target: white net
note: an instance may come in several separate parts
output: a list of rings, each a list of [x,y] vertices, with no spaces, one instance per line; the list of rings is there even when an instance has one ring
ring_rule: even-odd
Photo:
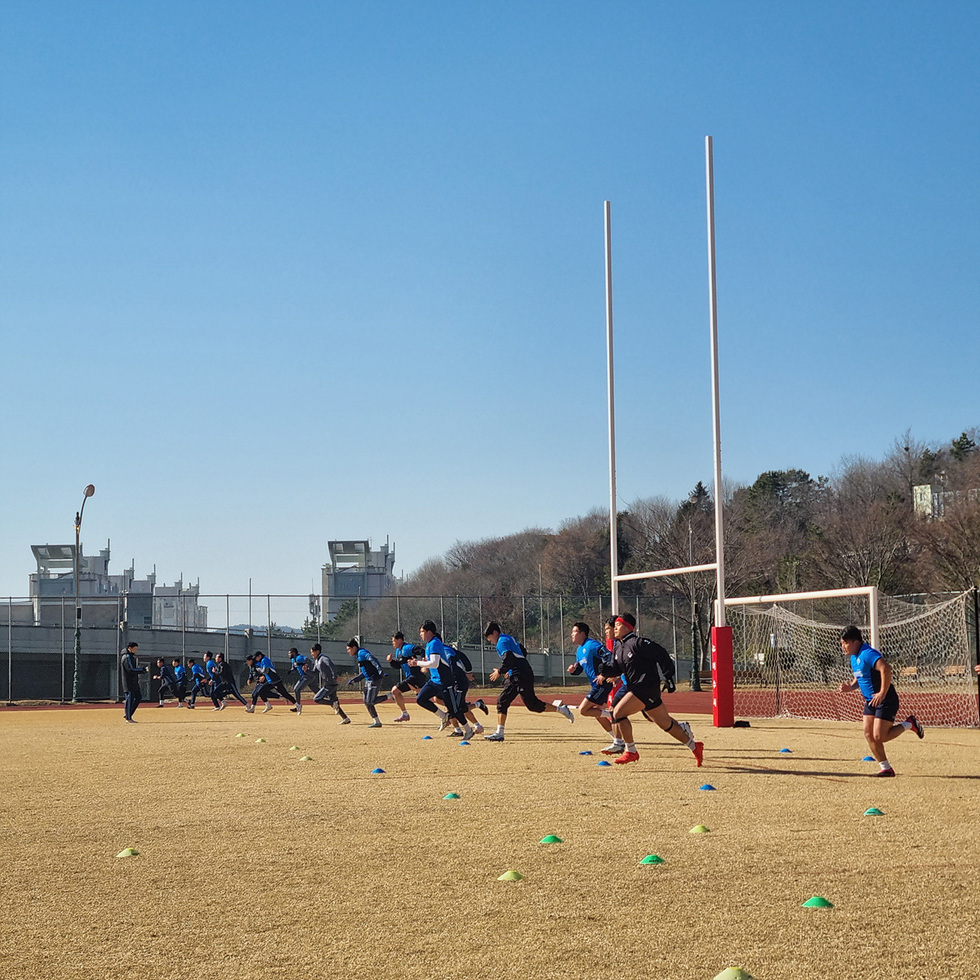
[[[841,651],[839,637],[845,626],[858,625],[870,643],[870,597],[828,595],[761,605],[732,606],[728,613],[728,624],[732,627],[736,714],[751,717],[785,716],[848,721],[860,715],[863,702],[856,693],[839,693],[839,683],[852,680],[848,659]],[[926,606],[879,595],[879,649],[892,666],[894,684],[900,696],[902,714],[913,713],[928,727],[977,726],[980,721],[967,625],[967,593]]]

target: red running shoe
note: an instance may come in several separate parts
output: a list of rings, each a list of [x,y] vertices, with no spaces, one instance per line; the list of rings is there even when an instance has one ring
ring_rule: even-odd
[[[893,777],[896,775],[895,771],[891,768],[887,768],[880,771],[873,775],[877,777]]]
[[[924,737],[924,731],[923,727],[913,715],[909,715],[906,719],[906,723],[910,724],[911,728],[920,740]]]
[[[703,742],[696,741],[693,750],[697,768],[702,766],[704,746]]]
[[[638,761],[640,755],[636,752],[625,751],[622,755],[613,760],[615,764],[626,764]]]

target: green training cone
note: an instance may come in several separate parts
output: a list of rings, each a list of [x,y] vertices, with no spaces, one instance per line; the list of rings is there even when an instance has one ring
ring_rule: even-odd
[[[266,741],[266,739],[262,738],[257,738],[256,741],[256,743],[265,743]]]
[[[127,847],[116,855],[118,859],[119,858],[126,858],[134,856],[138,856],[139,852],[135,849],[130,847]]]
[[[293,745],[289,747],[289,751],[296,751],[300,748],[297,745]]]
[[[876,807],[871,807],[864,811],[863,815],[868,816],[879,816],[884,815],[883,811],[882,811]]]
[[[742,968],[733,967],[729,967],[717,975],[713,980],[753,980],[750,974]]]
[[[562,838],[558,837],[558,836],[550,834],[541,839],[539,843],[544,844],[550,844],[561,843],[563,842]]]
[[[524,876],[516,871],[512,870],[506,872],[500,876],[499,876],[497,880],[502,881],[517,881],[522,880]]]
[[[450,792],[443,797],[444,800],[457,800],[461,798],[459,794],[455,792]]]
[[[818,896],[814,896],[803,903],[801,907],[812,908],[834,908],[833,904],[823,897]]]
[[[653,865],[666,863],[659,855],[651,854],[643,858],[639,864],[642,865]]]
[[[300,761],[313,761],[312,757],[304,755],[300,759]]]
[[[240,732],[235,735],[236,738],[241,738],[246,737],[245,734]]]
[[[699,824],[690,829],[690,833],[695,834],[703,834],[710,833],[709,827],[708,829],[704,824]]]

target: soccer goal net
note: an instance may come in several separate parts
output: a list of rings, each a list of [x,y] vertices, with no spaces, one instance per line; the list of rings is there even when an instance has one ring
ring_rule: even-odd
[[[735,714],[750,717],[793,717],[849,721],[860,714],[863,703],[857,693],[839,693],[840,682],[852,680],[848,658],[840,651],[840,634],[847,625],[858,625],[865,637],[890,663],[903,714],[912,712],[928,727],[977,726],[980,722],[967,622],[968,593],[926,605],[880,595],[875,589],[806,594],[802,597],[753,597],[727,600],[726,611],[733,635]]]

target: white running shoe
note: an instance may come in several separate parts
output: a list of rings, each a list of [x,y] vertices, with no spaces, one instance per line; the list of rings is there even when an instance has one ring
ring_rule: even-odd
[[[614,742],[600,750],[601,754],[608,755],[619,755],[625,751],[625,742],[618,742],[614,741]]]
[[[262,711],[262,713],[266,713],[272,710],[273,709],[273,705],[272,704],[267,702],[264,707]]]
[[[245,706],[245,711],[248,713],[253,713],[255,709],[255,707],[253,704],[249,704]]]
[[[570,723],[574,723],[574,717],[570,709],[567,705],[563,704],[557,707],[557,711],[566,718]]]
[[[442,732],[449,724],[450,720],[448,714],[440,710],[438,713],[440,719],[440,723],[438,727],[437,731]]]
[[[410,716],[408,712],[403,711],[401,714],[393,719],[394,722],[404,722],[410,720]]]
[[[484,728],[485,727],[478,723],[473,727],[473,734],[481,734],[484,732]]]
[[[485,740],[491,742],[503,742],[505,739],[502,733],[495,732],[484,736]]]
[[[349,717],[344,717],[339,723],[339,725],[346,725],[351,724],[351,721]]]
[[[475,729],[468,725],[463,729],[463,736],[464,740],[470,740],[475,733]]]

